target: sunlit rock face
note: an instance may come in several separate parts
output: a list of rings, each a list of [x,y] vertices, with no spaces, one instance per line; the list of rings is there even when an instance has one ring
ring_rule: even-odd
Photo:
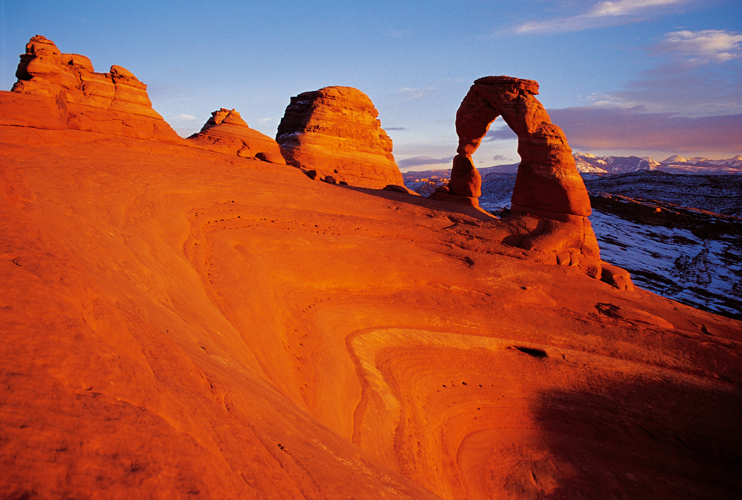
[[[53,42],[40,35],[31,38],[21,59],[16,72],[17,81],[12,88],[12,94],[3,93],[0,102],[7,111],[6,123],[53,129],[67,128],[140,138],[166,140],[179,140],[178,136],[157,112],[153,109],[147,93],[147,86],[136,78],[131,72],[120,66],[113,65],[108,73],[96,73],[89,58],[81,55],[61,53]]]
[[[602,272],[598,244],[587,216],[591,213],[589,198],[583,182],[576,168],[572,152],[561,129],[552,123],[546,111],[534,95],[538,94],[538,82],[504,76],[491,76],[476,80],[461,104],[456,116],[456,128],[459,140],[447,193],[435,193],[438,199],[463,200],[476,206],[481,195],[481,177],[473,163],[472,158],[493,121],[500,115],[518,137],[518,151],[522,160],[519,167],[513,192],[511,213],[517,218],[538,218],[540,222],[534,231],[530,231],[518,243],[521,248],[545,252],[555,252],[558,263],[581,267],[589,276],[600,277]]]
[[[449,187],[454,194],[477,197],[481,194],[481,183],[477,181],[471,163],[471,156],[477,149],[493,121],[500,115],[518,137],[518,149],[521,159],[512,200],[512,211],[528,213],[559,219],[561,215],[590,216],[590,202],[583,182],[576,168],[572,152],[561,129],[552,123],[541,103],[534,97],[538,92],[538,85],[535,81],[502,76],[481,78],[475,81],[457,112],[456,125],[459,142]]]
[[[271,138],[249,127],[236,110],[221,109],[214,111],[199,133],[191,135],[188,140],[205,148],[230,154],[235,154],[244,158],[255,158],[273,163],[286,164],[280,146]]]
[[[7,498],[359,498],[458,499],[608,498],[737,499],[740,488],[740,355],[742,323],[682,305],[640,289],[622,292],[569,267],[537,262],[539,254],[502,242],[519,229],[513,217],[499,221],[469,207],[386,190],[345,189],[309,179],[296,168],[148,140],[101,140],[98,133],[0,126],[0,319],[3,340],[0,344],[0,488]]]
[[[403,180],[392,153],[392,141],[381,127],[378,112],[369,97],[359,90],[350,87],[332,86],[309,92],[293,97],[278,128],[276,140],[283,147],[288,162],[307,171],[314,170],[320,178],[330,177],[336,181],[343,181],[354,186],[380,188],[390,184],[403,186]]]

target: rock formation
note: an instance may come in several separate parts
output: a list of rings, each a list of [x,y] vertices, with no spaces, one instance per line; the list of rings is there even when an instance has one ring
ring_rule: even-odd
[[[279,145],[271,138],[249,127],[237,111],[222,108],[214,112],[199,133],[191,135],[188,139],[206,148],[247,158],[255,158],[273,163],[286,164]]]
[[[475,205],[481,193],[481,178],[472,161],[472,157],[494,120],[500,115],[518,137],[518,151],[521,157],[512,198],[511,213],[516,216],[535,216],[543,221],[535,231],[525,237],[520,243],[523,248],[544,252],[556,252],[558,263],[578,266],[594,277],[601,277],[599,248],[587,216],[591,213],[588,193],[576,168],[572,152],[561,129],[552,123],[542,104],[534,97],[538,92],[538,82],[504,76],[490,76],[476,80],[461,104],[456,116],[456,129],[459,139],[457,154],[454,158],[448,194],[435,193],[437,198],[451,199],[462,198]]]
[[[330,176],[339,181],[344,181],[353,186],[382,188],[390,184],[403,185],[403,179],[392,154],[392,141],[381,127],[377,111],[368,96],[355,88],[334,86],[303,93],[293,97],[278,128],[276,140],[282,147],[289,163],[306,171],[315,170],[321,179]]]
[[[180,140],[175,132],[152,107],[146,91],[147,87],[125,68],[113,65],[108,73],[95,73],[90,59],[82,55],[61,53],[53,42],[37,34],[28,43],[16,71],[17,80],[10,93],[4,92],[0,93],[0,105],[3,109],[3,123],[53,129],[66,128],[148,139]]]
[[[134,81],[120,69],[99,81],[107,97],[66,86],[69,78],[43,55],[25,65],[21,86],[40,94],[0,93],[0,499],[74,498],[305,499],[560,499],[624,498],[738,500],[742,489],[741,367],[742,323],[683,305],[638,288],[632,291],[617,270],[605,269],[622,291],[585,277],[578,270],[539,263],[540,254],[521,250],[527,238],[563,229],[565,222],[524,213],[498,221],[473,208],[387,190],[344,189],[308,179],[300,170],[251,160],[249,172],[235,167],[235,157],[208,151],[184,140],[179,145],[66,129],[77,108],[111,122],[111,116],[157,118],[111,110],[121,81]],[[5,106],[9,101],[56,113],[33,128],[21,107]],[[140,110],[142,88],[126,84],[120,106]],[[556,261],[573,263],[580,253],[556,253]],[[96,100],[108,107],[75,104],[74,97]]]

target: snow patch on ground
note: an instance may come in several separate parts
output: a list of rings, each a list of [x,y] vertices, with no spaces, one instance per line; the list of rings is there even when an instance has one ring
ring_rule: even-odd
[[[696,237],[688,230],[646,225],[629,221],[615,215],[595,210],[590,218],[599,243],[602,259],[619,266],[629,271],[635,284],[663,296],[703,309],[735,317],[742,317],[742,247],[738,238],[721,236],[718,240],[706,240]]]

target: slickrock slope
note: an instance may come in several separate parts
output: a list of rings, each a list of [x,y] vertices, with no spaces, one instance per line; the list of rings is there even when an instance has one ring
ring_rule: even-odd
[[[512,197],[511,218],[529,221],[537,217],[540,223],[519,243],[522,248],[557,253],[557,262],[581,267],[587,274],[596,277],[603,275],[604,279],[622,288],[632,286],[627,273],[607,263],[601,263],[598,244],[588,218],[591,211],[587,190],[576,168],[572,152],[561,129],[552,123],[546,111],[534,95],[538,94],[538,82],[504,76],[490,76],[476,80],[462,102],[456,116],[456,128],[459,139],[457,154],[454,158],[448,192],[434,193],[435,198],[454,200],[459,199],[477,206],[481,191],[481,177],[471,159],[494,120],[500,115],[518,137],[518,152],[521,158]]]
[[[271,138],[257,131],[250,128],[237,111],[223,108],[214,112],[199,133],[191,135],[188,139],[198,145],[212,150],[230,154],[236,154],[241,157],[248,158],[255,158],[274,163],[285,164],[280,146]]]
[[[153,139],[177,142],[181,140],[174,131],[152,107],[146,91],[147,86],[126,69],[115,65],[106,73],[96,73],[90,60],[85,56],[61,53],[53,42],[37,34],[27,44],[16,73],[17,81],[10,92],[0,92],[0,124],[53,129],[67,128],[146,139]]]
[[[622,292],[571,267],[536,263],[537,253],[501,243],[506,224],[469,207],[397,193],[313,182],[297,169],[178,145],[76,131],[1,126],[0,131],[0,468],[0,498],[312,498],[433,498],[456,499],[598,498],[737,499],[741,490],[742,323],[687,307],[639,289]]]
[[[292,98],[278,129],[276,139],[284,150],[288,162],[308,172],[314,170],[316,175],[323,179],[330,177],[337,182],[343,181],[353,186],[379,188],[390,184],[403,186],[403,179],[392,154],[392,141],[381,127],[377,111],[368,96],[355,88],[334,86],[300,94]]]

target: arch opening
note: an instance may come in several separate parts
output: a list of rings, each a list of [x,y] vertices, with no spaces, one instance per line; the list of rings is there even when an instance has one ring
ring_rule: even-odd
[[[517,136],[504,121],[497,119],[490,124],[490,129],[482,140],[480,146],[472,156],[473,165],[480,171],[482,182],[479,203],[480,208],[499,217],[507,217],[510,212],[511,200],[520,158],[517,152]]]

